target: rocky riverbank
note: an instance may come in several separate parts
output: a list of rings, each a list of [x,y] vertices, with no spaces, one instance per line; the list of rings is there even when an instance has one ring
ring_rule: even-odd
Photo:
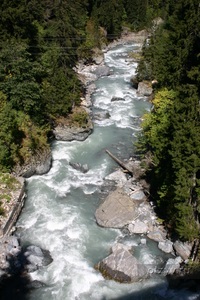
[[[148,200],[146,189],[137,177],[128,178],[120,169],[105,178],[105,180],[112,180],[116,185],[116,189],[110,193],[96,211],[95,217],[98,225],[103,227],[118,228],[125,232],[128,237],[139,237],[139,243],[131,245],[130,242],[128,246],[122,242],[114,244],[111,250],[111,254],[100,262],[95,266],[105,277],[122,282],[133,282],[150,277],[155,273],[164,276],[173,274],[180,269],[182,263],[187,262],[191,251],[192,246],[188,243],[183,243],[179,241],[172,242],[168,237],[168,233],[157,217],[153,207]],[[152,264],[151,260],[142,262],[135,257],[134,253],[137,252],[137,247],[143,245],[143,247],[147,247],[150,240],[154,241],[158,249],[162,251],[163,255],[170,256],[168,259],[166,258],[161,265]],[[131,160],[133,171],[138,168],[139,162]]]

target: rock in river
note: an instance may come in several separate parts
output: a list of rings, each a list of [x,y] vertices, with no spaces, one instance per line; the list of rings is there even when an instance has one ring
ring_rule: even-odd
[[[129,283],[132,282],[136,282],[142,279],[144,279],[148,277],[148,272],[147,268],[136,259],[128,250],[123,244],[117,244],[117,247],[112,247],[112,253],[107,257],[100,262],[95,266],[106,278],[113,279],[120,282],[125,282]]]
[[[105,227],[118,228],[122,228],[126,225],[130,223],[135,217],[136,219],[137,213],[136,204],[131,200],[129,196],[127,196],[121,188],[117,188],[116,190],[109,194],[107,198],[105,200],[99,207],[96,211],[95,215],[98,225]]]

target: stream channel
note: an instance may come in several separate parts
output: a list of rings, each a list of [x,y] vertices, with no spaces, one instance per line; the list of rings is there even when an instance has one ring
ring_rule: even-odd
[[[140,236],[127,237],[125,232],[115,229],[100,228],[96,223],[95,210],[113,187],[110,183],[106,182],[105,177],[118,168],[117,164],[106,154],[105,149],[109,150],[119,158],[128,159],[134,152],[134,142],[140,129],[139,120],[146,110],[150,110],[150,104],[145,97],[138,97],[129,80],[135,73],[137,64],[130,61],[128,55],[129,51],[137,50],[140,45],[128,43],[123,45],[119,45],[105,52],[105,64],[110,67],[111,76],[102,77],[95,81],[96,89],[92,96],[93,104],[93,115],[110,114],[109,118],[94,120],[94,132],[83,142],[76,141],[68,142],[55,141],[52,145],[53,165],[50,171],[42,176],[34,176],[27,180],[27,199],[23,210],[17,223],[18,235],[23,245],[33,244],[50,251],[53,261],[50,265],[31,273],[31,278],[45,283],[45,286],[31,291],[28,300],[87,300],[136,299],[189,299],[186,291],[178,298],[176,292],[168,290],[166,280],[158,276],[145,281],[131,284],[121,284],[111,280],[106,280],[93,266],[109,254],[111,246],[116,242],[123,239],[127,244],[138,246],[141,238]],[[138,256],[142,261],[147,263],[156,260],[159,255],[154,243],[149,243],[138,251]],[[68,162],[87,164],[90,170],[84,174],[70,166]],[[122,101],[111,101],[112,97],[120,97]]]

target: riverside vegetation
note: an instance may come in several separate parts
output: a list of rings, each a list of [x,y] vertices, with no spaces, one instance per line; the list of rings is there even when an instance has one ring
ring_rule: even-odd
[[[150,28],[151,22],[155,17],[161,17],[164,21],[162,25],[151,30],[150,37],[145,44],[138,68],[137,81],[154,79],[158,82],[154,91],[153,108],[150,114],[144,115],[143,129],[138,141],[138,151],[148,159],[146,178],[150,183],[150,194],[158,209],[158,213],[165,223],[172,235],[193,243],[193,252],[191,258],[198,262],[200,258],[199,250],[200,230],[199,220],[200,212],[200,121],[199,117],[200,75],[199,65],[200,53],[200,13],[199,2],[195,0],[178,1],[166,0],[133,1],[127,0],[53,1],[49,0],[11,1],[2,0],[0,5],[1,11],[0,32],[1,36],[0,51],[0,172],[14,172],[17,166],[29,163],[34,155],[46,151],[49,147],[49,139],[56,124],[62,120],[66,124],[70,118],[82,126],[87,118],[83,112],[78,110],[72,115],[74,108],[80,105],[81,98],[84,94],[84,89],[73,69],[79,59],[90,64],[97,48],[101,48],[110,41],[119,37],[123,26],[127,26],[134,30]]]

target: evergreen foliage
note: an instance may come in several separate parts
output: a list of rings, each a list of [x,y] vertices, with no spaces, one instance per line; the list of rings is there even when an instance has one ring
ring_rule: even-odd
[[[143,53],[144,58],[138,66],[138,80],[148,79],[158,79],[157,91],[154,99],[152,112],[144,118],[142,136],[139,143],[145,153],[149,153],[152,163],[147,173],[151,186],[151,193],[158,206],[161,215],[165,220],[167,225],[183,240],[196,241],[200,239],[200,186],[200,107],[199,103],[200,97],[200,34],[200,14],[199,1],[195,0],[181,0],[176,3],[172,1],[167,1],[166,5],[167,11],[165,22],[152,35],[149,42],[144,45]]]

